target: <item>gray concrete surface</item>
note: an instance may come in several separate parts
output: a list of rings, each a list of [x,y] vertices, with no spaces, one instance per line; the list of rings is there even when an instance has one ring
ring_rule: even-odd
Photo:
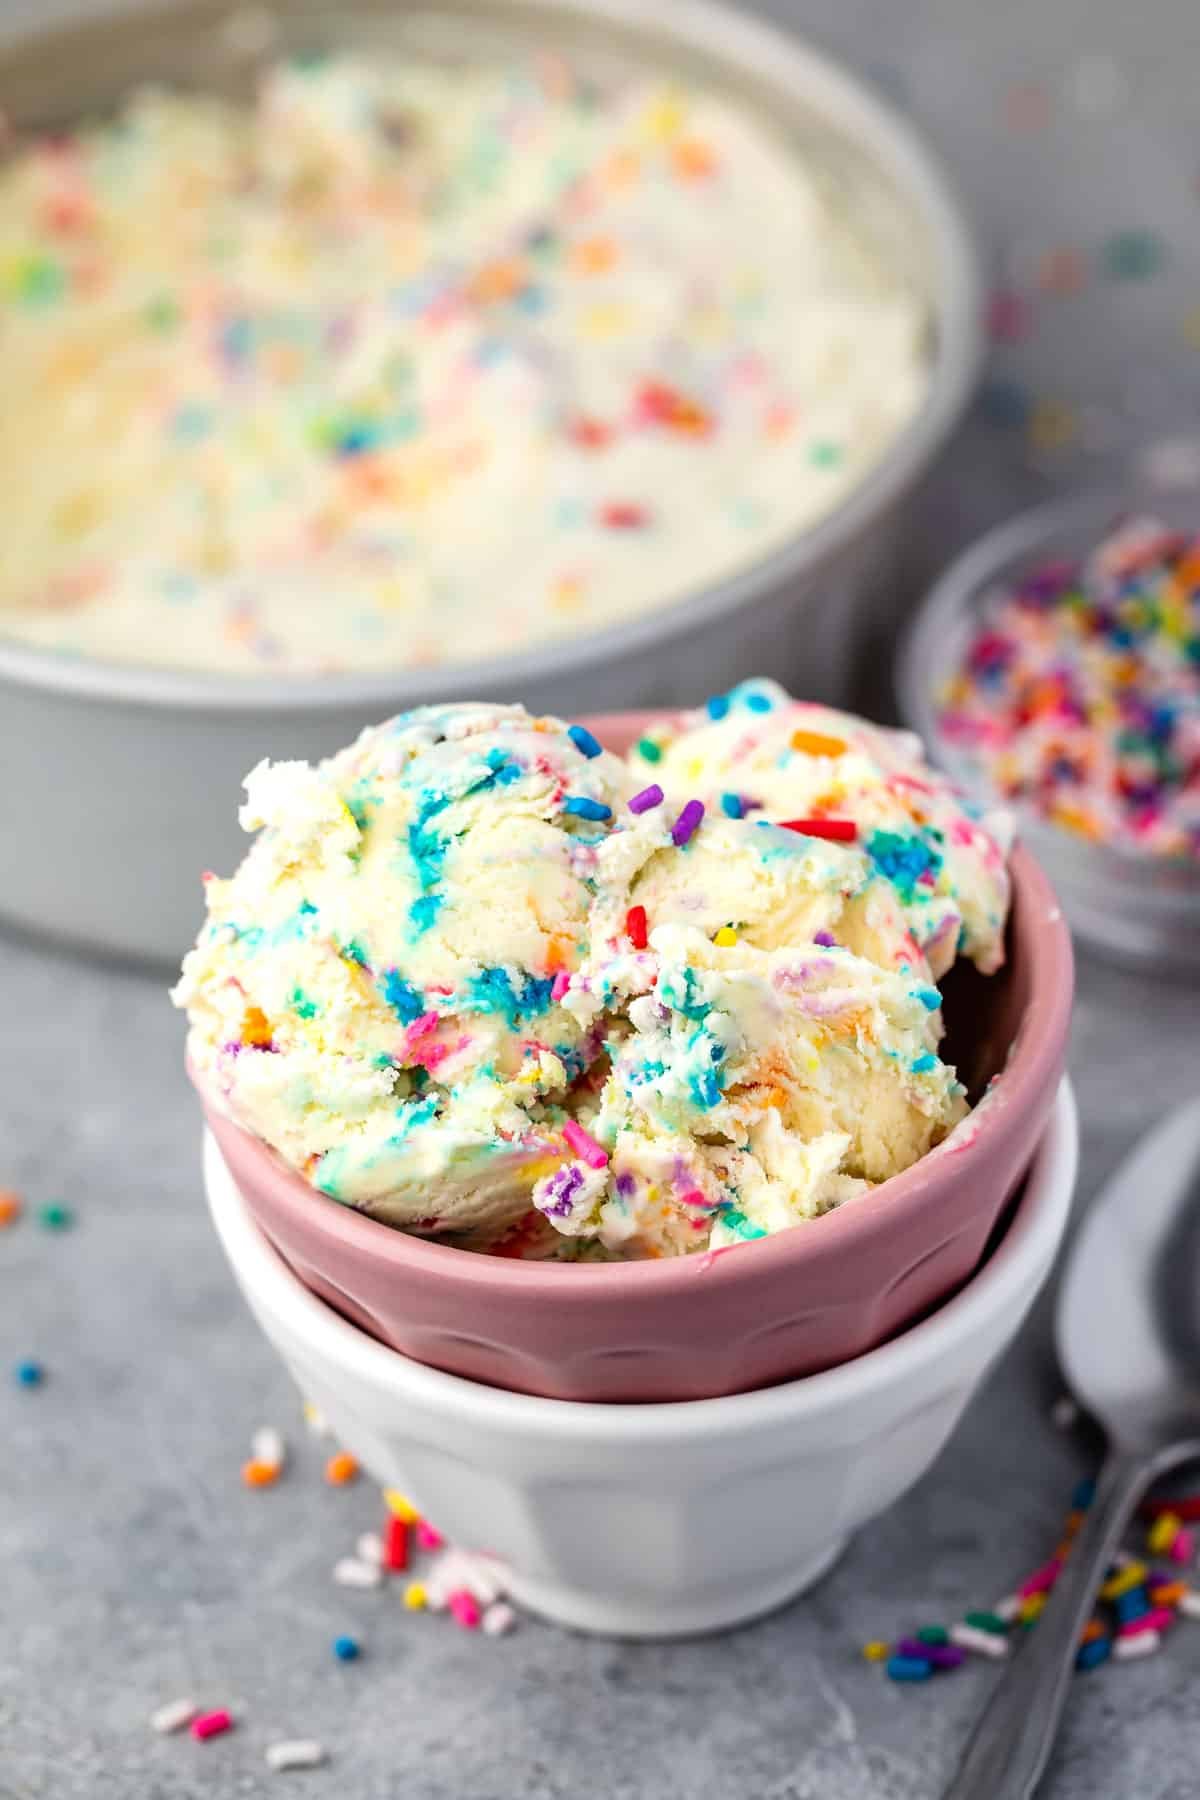
[[[291,1387],[240,1304],[205,1219],[198,1182],[196,1118],[180,1070],[180,1032],[159,981],[0,941],[0,1182],[75,1208],[76,1228],[54,1236],[27,1219],[0,1242],[0,1800],[211,1800],[296,1782],[316,1800],[583,1800],[927,1800],[937,1794],[994,1675],[982,1666],[924,1689],[894,1688],[858,1659],[858,1645],[992,1599],[1049,1547],[1088,1449],[1047,1421],[1056,1390],[1045,1303],[922,1486],[859,1540],[810,1598],[727,1639],[655,1648],[583,1641],[532,1623],[497,1643],[404,1612],[394,1598],[335,1590],[328,1569],[378,1513],[371,1488],[328,1489],[319,1478],[324,1448],[303,1436]],[[998,276],[1031,292],[1031,328],[997,353],[992,375],[1024,404],[1019,424],[982,409],[913,526],[914,553],[928,567],[979,525],[1043,490],[1084,480],[1148,439],[1192,428],[1200,368],[1183,326],[1200,293],[1192,8],[1156,0],[1140,8],[1066,0],[1050,8],[969,6],[962,0],[774,0],[774,8],[888,86],[954,160]],[[1181,1627],[1160,1657],[1081,1680],[1046,1791],[1058,1800],[1180,1800],[1196,1791],[1200,1628]],[[1195,1085],[1195,994],[1084,962],[1073,1056],[1085,1127],[1082,1202],[1142,1127]],[[1093,262],[1110,233],[1148,228],[1164,246],[1163,265],[1148,281],[1088,279],[1077,297],[1046,297],[1032,274],[1046,250],[1078,244]],[[238,1731],[204,1746],[150,1735],[149,1710],[184,1691],[238,1712]],[[289,1479],[267,1494],[246,1494],[237,1477],[253,1428],[279,1423],[296,1446]],[[288,1777],[266,1773],[263,1746],[280,1735],[316,1735],[330,1748],[328,1770]],[[71,10],[70,0],[0,0],[0,26]],[[22,1391],[6,1376],[24,1355],[46,1362],[46,1386]],[[343,1629],[362,1637],[364,1659],[336,1665],[329,1643]]]

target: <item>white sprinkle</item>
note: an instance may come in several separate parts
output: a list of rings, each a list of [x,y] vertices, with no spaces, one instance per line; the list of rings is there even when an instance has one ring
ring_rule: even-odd
[[[315,1740],[286,1740],[269,1745],[265,1752],[266,1762],[272,1770],[283,1771],[321,1766],[328,1759],[324,1746]]]
[[[1003,1659],[1009,1655],[1009,1641],[997,1633],[990,1632],[963,1623],[950,1626],[948,1634],[951,1642],[969,1651],[995,1659]]]
[[[354,1557],[346,1557],[338,1561],[333,1570],[333,1578],[336,1584],[349,1588],[369,1589],[378,1587],[382,1580],[382,1570],[377,1566],[373,1566]]]
[[[190,1723],[200,1710],[192,1699],[182,1698],[159,1707],[151,1716],[150,1723],[153,1730],[161,1734],[170,1734],[180,1730]]]
[[[378,1533],[366,1532],[359,1536],[356,1546],[356,1556],[362,1563],[381,1569],[383,1562],[383,1543]]]
[[[1200,482],[1200,441],[1186,436],[1158,440],[1144,448],[1137,457],[1139,471],[1151,485],[1161,489],[1192,489]]]
[[[1179,1614],[1193,1620],[1200,1620],[1200,1593],[1189,1589],[1180,1599],[1177,1606],[1177,1610]]]
[[[1132,1660],[1152,1654],[1160,1648],[1161,1636],[1157,1630],[1150,1629],[1130,1635],[1117,1637],[1113,1646],[1113,1657],[1119,1660]]]
[[[487,1607],[482,1618],[482,1629],[485,1634],[492,1636],[504,1635],[513,1629],[517,1619],[513,1609],[504,1601],[497,1601]]]
[[[1063,1431],[1070,1431],[1079,1419],[1079,1408],[1071,1396],[1063,1394],[1054,1404],[1051,1410],[1051,1419],[1056,1428]]]
[[[1023,1604],[1022,1599],[1013,1593],[996,1602],[990,1610],[998,1617],[1006,1622],[1010,1622],[1017,1617]]]
[[[466,1589],[481,1605],[486,1606],[498,1600],[507,1591],[508,1579],[504,1565],[496,1558],[451,1547],[442,1552],[431,1567],[426,1579],[427,1588],[446,1597],[455,1590]]]
[[[306,1401],[303,1405],[303,1414],[307,1427],[311,1434],[319,1438],[330,1436],[330,1429],[322,1411],[312,1403]]]
[[[264,1426],[255,1431],[252,1440],[252,1455],[254,1460],[277,1470],[283,1469],[286,1458],[286,1447],[283,1437],[275,1427]]]

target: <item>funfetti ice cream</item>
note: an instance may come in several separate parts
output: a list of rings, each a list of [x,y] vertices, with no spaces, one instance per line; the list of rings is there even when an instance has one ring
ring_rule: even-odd
[[[554,1151],[543,1130],[547,1103],[563,1099],[595,1054],[575,1018],[557,1005],[554,991],[587,952],[597,836],[607,831],[627,785],[623,768],[587,734],[511,707],[423,708],[363,734],[353,746],[315,768],[301,763],[263,764],[249,776],[242,824],[260,836],[232,880],[207,882],[208,919],[174,996],[190,1015],[189,1054],[207,1093],[325,1193],[405,1228],[434,1233],[495,1233],[528,1207],[528,1171]]]
[[[961,951],[986,974],[1003,962],[1003,933],[1011,893],[1006,863],[1013,823],[1005,811],[984,815],[925,763],[920,742],[912,733],[888,730],[843,712],[791,698],[772,681],[746,681],[692,713],[656,722],[635,747],[629,760],[639,780],[652,776],[670,794],[700,795],[713,810],[732,817],[783,822],[802,834],[855,847],[898,898],[912,936],[939,979]]]
[[[502,706],[422,708],[372,730],[323,765],[263,765],[249,776],[243,823],[260,836],[231,880],[208,882],[208,919],[173,997],[189,1011],[192,1068],[205,1094],[329,1197],[392,1224],[472,1249],[562,1259],[675,1255],[733,1244],[811,1220],[913,1164],[967,1112],[965,1091],[939,1053],[942,1000],[917,930],[926,916],[865,843],[742,815],[637,779],[583,727]]]

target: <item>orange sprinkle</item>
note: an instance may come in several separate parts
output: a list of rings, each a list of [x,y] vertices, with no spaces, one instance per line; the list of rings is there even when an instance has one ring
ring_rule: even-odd
[[[270,1024],[262,1010],[256,1006],[252,1005],[246,1008],[243,1014],[241,1030],[242,1042],[249,1047],[262,1048],[269,1046],[272,1041],[272,1030]]]
[[[594,237],[582,241],[573,248],[570,259],[572,267],[580,273],[597,274],[606,272],[614,266],[618,258],[618,247],[610,237]]]
[[[1156,1607],[1176,1607],[1189,1590],[1186,1582],[1177,1581],[1152,1586],[1149,1590],[1151,1602]]]
[[[349,1452],[341,1451],[330,1457],[325,1466],[325,1480],[332,1485],[345,1485],[355,1480],[359,1473],[359,1463]]]
[[[798,729],[791,734],[790,743],[793,750],[809,754],[830,757],[838,757],[845,753],[847,746],[843,740],[816,732]]]
[[[626,149],[614,152],[608,159],[601,170],[601,179],[610,187],[624,187],[630,185],[637,180],[640,174],[640,158],[635,151]]]
[[[15,1190],[7,1189],[0,1189],[0,1227],[5,1227],[14,1223],[20,1215],[23,1205],[21,1197]]]
[[[672,147],[670,154],[674,171],[682,180],[703,179],[713,174],[717,166],[715,154],[709,145],[699,139],[685,139]]]
[[[279,1478],[280,1466],[252,1459],[243,1464],[241,1473],[242,1482],[249,1488],[260,1488],[272,1485]]]
[[[1094,1616],[1088,1623],[1083,1632],[1080,1639],[1080,1644],[1084,1645],[1108,1634],[1102,1622]]]
[[[573,939],[561,936],[555,936],[550,938],[547,948],[545,966],[545,973],[554,974],[563,971],[570,971],[572,964],[571,959],[574,948]]]
[[[474,302],[483,304],[503,301],[511,298],[525,285],[525,274],[520,264],[512,260],[500,260],[485,265],[477,271],[467,287],[468,297]]]

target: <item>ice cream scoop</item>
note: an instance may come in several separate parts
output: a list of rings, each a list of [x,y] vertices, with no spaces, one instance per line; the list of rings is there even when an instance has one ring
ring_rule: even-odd
[[[812,838],[854,846],[876,874],[891,883],[914,939],[939,979],[961,951],[986,973],[1001,965],[1010,887],[1005,861],[1012,841],[1012,822],[1002,810],[985,815],[926,764],[919,739],[910,733],[889,730],[832,708],[792,699],[774,682],[746,681],[696,711],[654,722],[635,744],[629,761],[639,779],[649,770],[669,794],[699,794],[713,810],[731,817],[774,820]]]

